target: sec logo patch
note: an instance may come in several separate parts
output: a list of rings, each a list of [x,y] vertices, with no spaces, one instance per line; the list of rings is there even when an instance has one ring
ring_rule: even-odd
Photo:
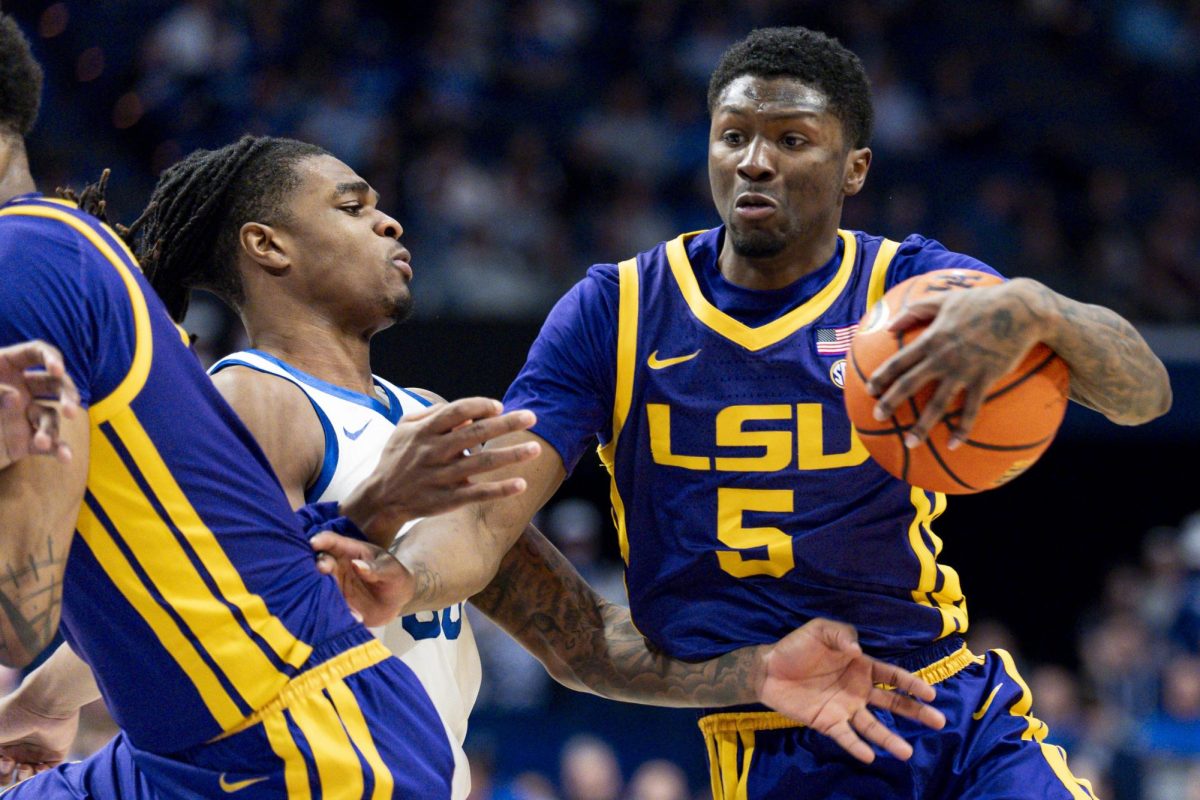
[[[847,364],[846,359],[842,358],[837,360],[831,365],[829,373],[833,383],[840,388],[844,389]]]

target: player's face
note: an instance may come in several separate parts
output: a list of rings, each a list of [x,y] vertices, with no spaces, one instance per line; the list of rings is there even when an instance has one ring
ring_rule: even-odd
[[[736,255],[748,258],[770,258],[785,253],[792,243],[836,229],[844,196],[858,191],[865,173],[870,151],[847,149],[842,123],[829,109],[829,102],[823,92],[791,78],[766,78],[744,75],[731,82],[716,100],[711,123],[708,163],[711,189],[717,210],[725,224]]]
[[[309,294],[330,309],[361,323],[371,333],[403,319],[412,307],[409,283],[412,277],[409,251],[398,242],[403,230],[400,223],[377,208],[378,194],[346,164],[331,156],[308,157],[295,166],[302,180],[289,203],[292,220],[283,226],[294,243],[290,256],[298,277],[309,288]]]

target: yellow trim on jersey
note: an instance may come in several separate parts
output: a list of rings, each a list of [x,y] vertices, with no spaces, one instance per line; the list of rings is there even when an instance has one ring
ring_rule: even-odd
[[[160,606],[150,594],[110,535],[89,507],[84,504],[75,527],[101,566],[125,599],[139,614],[155,634],[165,650],[176,662],[194,686],[208,711],[223,729],[234,725],[243,717],[241,712],[213,672],[175,622]],[[94,453],[97,439],[104,436],[93,430],[92,447]]]
[[[611,437],[608,443],[598,450],[600,457],[610,474],[610,500],[612,504],[621,557],[627,566],[629,561],[629,549],[624,505],[618,488],[615,471],[615,459],[617,443],[632,404],[633,387],[636,365],[639,305],[639,276],[636,259],[630,259],[619,263],[619,295],[616,364],[616,380]]]
[[[0,216],[19,215],[39,217],[59,221],[69,226],[86,238],[117,270],[130,297],[131,308],[134,319],[135,339],[134,355],[129,370],[118,386],[107,396],[91,404],[88,414],[93,425],[106,421],[131,402],[142,389],[148,376],[153,354],[151,326],[146,300],[136,280],[125,263],[99,234],[82,220],[64,211],[35,205],[19,205],[0,211]]]
[[[885,294],[886,278],[889,267],[899,247],[899,243],[891,240],[885,239],[881,244],[872,265],[866,301],[866,308],[870,309]]]
[[[92,437],[89,487],[154,588],[190,630],[195,639],[250,707],[271,698],[289,680],[274,665],[225,604],[212,592],[175,535],[147,501],[134,477],[105,435]],[[198,534],[189,525],[177,519],[176,526],[191,542],[209,533],[206,528]],[[169,515],[176,509],[170,498],[164,498],[163,503]],[[113,421],[133,413],[128,408]]]
[[[1031,690],[1017,670],[1012,656],[1002,648],[991,651],[1000,658],[1005,672],[1021,689],[1021,696],[1008,711],[1014,716],[1023,717],[1029,722],[1021,737],[1024,741],[1035,740],[1039,745],[1043,756],[1054,773],[1075,800],[1094,800],[1094,791],[1089,781],[1077,779],[1070,771],[1062,748],[1043,742],[1048,733],[1048,726],[1042,721],[1030,715],[1033,700]]]
[[[222,740],[255,726],[270,716],[281,712],[308,695],[327,688],[337,681],[375,665],[391,657],[391,652],[377,640],[372,640],[343,652],[329,660],[293,678],[276,696],[273,700],[212,740],[213,742]]]
[[[248,624],[272,649],[281,660],[295,668],[302,666],[311,654],[313,648],[292,635],[278,618],[271,614],[262,598],[247,588],[240,574],[213,533],[205,524],[180,487],[149,436],[130,410],[113,418],[110,425],[128,450],[148,484],[177,528],[184,533],[200,561],[212,578],[224,599],[238,608]],[[271,667],[272,680],[279,672]]]
[[[269,744],[272,750],[284,763],[285,786],[288,800],[309,800],[312,796],[308,778],[308,772],[306,760],[298,748],[288,727],[285,713],[281,710],[265,717],[262,721]]]
[[[946,508],[946,496],[942,493],[934,493],[935,501],[931,504],[924,490],[910,486],[910,499],[916,511],[913,519],[909,526],[909,543],[920,564],[920,572],[917,586],[912,592],[913,600],[919,604],[938,610],[942,617],[942,628],[939,638],[954,632],[964,632],[967,628],[967,611],[958,574],[953,568],[936,563],[942,548],[942,541],[932,530],[932,523]],[[923,534],[927,534],[932,545],[932,549],[927,545]],[[937,589],[940,576],[943,588]]]
[[[364,784],[361,763],[334,707],[322,692],[315,692],[305,697],[289,708],[292,718],[306,739],[316,767],[322,798],[342,798],[358,800],[363,796]]]
[[[46,202],[51,203],[69,208],[78,210],[78,204],[70,200],[59,198],[41,197],[35,199],[34,202]]]
[[[387,800],[393,796],[394,778],[379,753],[356,697],[342,679],[328,687],[328,692],[341,719],[351,739],[370,767],[374,777],[374,788],[370,800]]]
[[[717,308],[703,295],[686,252],[685,241],[704,231],[682,235],[667,243],[666,252],[672,273],[687,304],[695,317],[702,323],[717,333],[751,351],[757,351],[777,343],[825,313],[847,285],[854,270],[857,252],[857,240],[847,231],[838,230],[844,244],[842,260],[837,272],[827,285],[810,299],[781,317],[759,327],[749,327]]]

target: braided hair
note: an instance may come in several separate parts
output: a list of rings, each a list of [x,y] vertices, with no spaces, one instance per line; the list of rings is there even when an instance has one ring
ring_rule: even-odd
[[[130,243],[147,278],[177,323],[186,315],[191,288],[208,289],[237,310],[244,298],[237,260],[240,227],[250,221],[279,225],[288,221],[287,196],[300,185],[301,177],[294,167],[304,159],[329,153],[317,146],[288,138],[243,136],[239,141],[215,150],[196,150],[163,172],[143,213],[128,227],[116,226],[117,231]],[[76,196],[70,192],[59,192],[78,201],[83,210],[105,220],[105,185],[109,173],[106,169],[100,180]]]

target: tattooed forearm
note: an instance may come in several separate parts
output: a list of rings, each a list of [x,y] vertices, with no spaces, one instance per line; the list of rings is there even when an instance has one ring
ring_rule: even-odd
[[[47,538],[40,551],[35,554],[16,558],[0,567],[0,663],[9,666],[19,667],[28,663],[49,644],[57,628],[61,610],[61,578],[65,565],[65,552],[57,552],[52,539]]]
[[[1072,399],[1103,414],[1115,423],[1132,425],[1143,423],[1162,415],[1170,408],[1172,400],[1170,384],[1165,367],[1130,323],[1110,309],[1071,300],[1034,281],[1022,280],[1021,290],[1029,293],[1029,303],[1044,315],[1048,327],[1044,342],[1063,358],[1070,370]]]
[[[471,601],[544,663],[549,673],[565,686],[618,700],[670,706],[722,706],[756,701],[756,688],[762,681],[761,648],[743,648],[705,662],[691,663],[674,659],[654,650],[633,626],[628,609],[608,603],[595,593],[562,555],[535,529],[529,526],[504,559],[493,582]]]

